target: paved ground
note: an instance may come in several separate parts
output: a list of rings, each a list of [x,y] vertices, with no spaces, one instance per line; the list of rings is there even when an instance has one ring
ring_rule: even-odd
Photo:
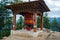
[[[34,37],[26,35],[21,35],[23,34],[19,35],[12,35],[8,37],[3,39],[4,40],[60,40],[60,32],[50,32],[46,31],[48,32],[45,31],[43,32],[42,32],[37,36],[39,37]]]

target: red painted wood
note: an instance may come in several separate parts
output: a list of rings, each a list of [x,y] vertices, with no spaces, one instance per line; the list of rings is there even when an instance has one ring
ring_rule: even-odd
[[[26,12],[24,16],[25,18],[24,23],[27,24],[33,24],[33,13],[28,13]]]

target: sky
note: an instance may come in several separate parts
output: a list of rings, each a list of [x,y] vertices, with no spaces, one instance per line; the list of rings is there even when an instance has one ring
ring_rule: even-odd
[[[50,11],[49,13],[48,11],[48,17],[60,17],[60,0],[44,0],[47,6],[49,7]]]

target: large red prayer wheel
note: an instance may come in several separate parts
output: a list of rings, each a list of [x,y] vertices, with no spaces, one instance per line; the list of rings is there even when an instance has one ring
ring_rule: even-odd
[[[37,31],[36,24],[36,14],[30,13],[25,13],[24,18],[25,18],[24,23],[26,25],[33,25],[34,29],[34,33],[35,32]],[[26,26],[23,27],[26,29]]]
[[[31,24],[32,25],[34,20],[33,19],[33,13],[27,13],[24,15],[25,21],[24,19],[24,24]]]

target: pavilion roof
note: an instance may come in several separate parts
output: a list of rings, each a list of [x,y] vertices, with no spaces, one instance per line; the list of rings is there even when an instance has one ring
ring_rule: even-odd
[[[33,1],[31,2],[27,2],[16,4],[10,5],[6,5],[5,8],[10,9],[13,11],[16,11],[25,12],[29,11],[34,12],[45,12],[50,11],[48,7],[47,6],[44,1]]]

